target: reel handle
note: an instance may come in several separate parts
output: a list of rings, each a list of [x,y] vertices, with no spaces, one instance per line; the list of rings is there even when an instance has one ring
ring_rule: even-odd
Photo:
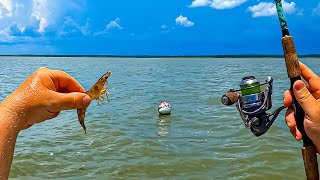
[[[221,100],[222,104],[227,105],[225,106],[229,106],[232,105],[238,101],[240,95],[236,92],[230,91],[226,93],[221,97]]]

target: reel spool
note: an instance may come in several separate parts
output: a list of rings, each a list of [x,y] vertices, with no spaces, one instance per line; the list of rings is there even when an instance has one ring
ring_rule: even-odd
[[[240,83],[240,90],[236,90],[232,89],[225,94],[221,98],[221,102],[225,105],[229,106],[236,103],[236,106],[240,114],[240,116],[246,128],[250,128],[250,129],[254,135],[259,136],[265,133],[269,129],[280,112],[284,108],[283,106],[277,109],[271,113],[266,113],[267,110],[271,109],[272,105],[271,97],[272,93],[273,79],[271,76],[268,76],[265,83],[261,84],[254,76],[247,76],[249,77],[244,77]]]

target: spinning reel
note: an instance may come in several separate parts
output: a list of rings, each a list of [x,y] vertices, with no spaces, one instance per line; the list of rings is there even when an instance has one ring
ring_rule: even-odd
[[[271,76],[268,76],[265,83],[262,84],[253,76],[243,78],[240,84],[240,90],[231,89],[225,94],[221,98],[221,102],[225,105],[229,106],[235,103],[241,117],[246,128],[250,128],[250,129],[255,136],[259,136],[265,133],[269,129],[280,112],[285,107],[283,106],[277,109],[271,113],[266,113],[267,110],[271,109],[272,105],[271,97],[272,93],[273,79]]]

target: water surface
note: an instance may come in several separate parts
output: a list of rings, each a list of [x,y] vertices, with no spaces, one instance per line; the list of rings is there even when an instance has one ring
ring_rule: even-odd
[[[85,134],[77,120],[76,110],[62,112],[56,119],[35,125],[31,128],[20,133],[17,143],[10,178],[15,179],[166,179],[305,179],[304,170],[300,149],[302,144],[292,138],[285,124],[283,111],[268,133],[258,138],[253,135],[249,129],[245,129],[235,107],[224,107],[220,102],[221,95],[231,88],[237,88],[243,76],[254,75],[262,82],[268,75],[272,75],[274,79],[273,107],[278,107],[282,105],[283,93],[289,86],[289,81],[286,74],[284,60],[280,58],[226,58],[222,59],[210,58],[114,58],[44,57],[1,57],[0,88],[0,95],[1,101],[24,81],[29,75],[42,66],[67,72],[82,84],[86,89],[90,88],[97,79],[109,69],[113,72],[109,80],[110,101],[99,107],[94,100],[87,110],[86,120],[87,134]],[[170,116],[158,116],[157,106],[160,101],[167,101],[171,103],[173,110]],[[300,60],[310,66],[315,72],[319,74],[320,59],[312,58],[305,58]]]

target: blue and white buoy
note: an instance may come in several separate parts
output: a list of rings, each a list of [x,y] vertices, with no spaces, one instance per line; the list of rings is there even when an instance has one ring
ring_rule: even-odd
[[[171,106],[168,102],[165,101],[161,102],[158,106],[158,111],[160,115],[167,115],[171,113]]]

